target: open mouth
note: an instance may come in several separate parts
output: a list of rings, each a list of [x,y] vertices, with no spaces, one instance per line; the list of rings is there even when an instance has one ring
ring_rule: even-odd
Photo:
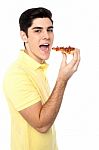
[[[39,46],[42,51],[48,51],[49,49],[49,44],[43,44]]]

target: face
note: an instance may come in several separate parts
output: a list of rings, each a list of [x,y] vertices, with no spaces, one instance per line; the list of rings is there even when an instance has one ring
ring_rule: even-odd
[[[50,55],[51,48],[53,43],[54,35],[53,31],[53,27],[52,23],[49,18],[37,18],[33,20],[32,26],[28,28],[28,38],[25,33],[20,33],[23,40],[25,43],[26,49],[27,54],[28,54],[34,59],[38,62],[41,63],[48,59]],[[25,41],[24,41],[24,37],[25,37]],[[24,31],[20,31],[22,32]],[[23,34],[23,37],[22,35]]]

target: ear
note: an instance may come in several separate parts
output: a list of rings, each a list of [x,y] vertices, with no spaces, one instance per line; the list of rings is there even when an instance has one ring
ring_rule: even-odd
[[[21,40],[22,38],[23,42],[27,43],[25,42],[27,42],[27,36],[25,32],[24,31],[20,31]]]

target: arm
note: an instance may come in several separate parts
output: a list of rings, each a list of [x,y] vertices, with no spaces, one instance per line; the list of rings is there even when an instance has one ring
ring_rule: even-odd
[[[69,79],[77,69],[79,64],[80,58],[79,50],[76,49],[73,53],[73,58],[69,64],[66,63],[66,56],[67,55],[63,54],[63,57],[59,72],[55,86],[47,102],[43,105],[39,102],[25,109],[20,111],[20,114],[25,118],[28,123],[38,131],[42,133],[47,132],[48,130],[52,125],[55,120],[56,117],[59,111],[62,101],[64,93],[65,88]]]

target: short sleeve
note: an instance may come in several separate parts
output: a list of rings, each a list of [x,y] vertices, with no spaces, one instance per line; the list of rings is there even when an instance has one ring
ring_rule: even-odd
[[[28,107],[40,101],[41,99],[34,84],[33,83],[29,78],[24,72],[25,71],[19,71],[21,72],[16,73],[18,72],[14,73],[8,74],[5,80],[5,84],[4,85],[5,92],[7,96],[9,101],[10,101],[17,111],[19,111]]]

